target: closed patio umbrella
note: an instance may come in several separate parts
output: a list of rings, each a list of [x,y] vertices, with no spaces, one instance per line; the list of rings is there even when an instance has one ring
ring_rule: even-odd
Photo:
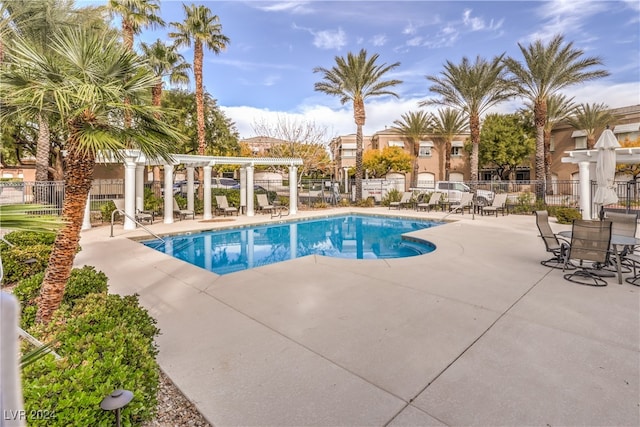
[[[596,176],[597,186],[593,202],[600,206],[600,218],[603,219],[605,205],[617,203],[618,199],[615,189],[614,178],[615,180],[616,158],[615,148],[621,147],[613,132],[607,127],[599,138],[594,147],[598,149],[596,165]]]

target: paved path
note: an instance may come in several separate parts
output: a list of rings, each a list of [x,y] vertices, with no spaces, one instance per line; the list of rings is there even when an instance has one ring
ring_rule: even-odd
[[[112,239],[107,226],[84,231],[76,263],[94,265],[109,276],[111,293],[138,293],[163,332],[158,339],[160,366],[209,421],[216,426],[314,426],[545,425],[640,426],[640,288],[611,280],[606,288],[583,287],[564,280],[561,271],[540,266],[539,261],[547,257],[532,216],[474,217],[459,214],[447,217],[457,221],[414,233],[437,244],[436,252],[412,258],[358,261],[311,256],[220,277],[142,246],[127,237],[145,235],[141,230],[126,232],[118,225]],[[271,222],[268,216],[242,217],[223,222],[180,221],[170,225],[155,223],[153,232],[162,233],[226,226],[255,221]],[[442,219],[443,214],[400,211],[399,214]],[[398,211],[377,208],[363,211],[395,215]],[[324,215],[330,211],[315,211],[310,215]],[[564,228],[552,222],[556,232]]]

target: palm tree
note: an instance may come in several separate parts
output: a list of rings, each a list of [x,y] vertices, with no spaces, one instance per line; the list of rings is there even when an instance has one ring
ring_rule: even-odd
[[[171,26],[175,27],[176,32],[172,32],[168,35],[175,39],[176,48],[194,45],[194,58],[193,65],[195,81],[198,145],[198,155],[204,155],[206,146],[205,135],[204,91],[203,86],[203,46],[217,54],[224,50],[230,42],[229,38],[222,34],[222,28],[217,15],[212,15],[210,9],[202,5],[193,5],[189,6],[182,4],[186,15],[184,23],[171,22]]]
[[[52,34],[62,29],[81,24],[85,21],[99,22],[97,9],[91,8],[75,9],[72,0],[44,0],[36,2],[29,0],[13,0],[2,4],[3,21],[2,38],[10,42],[15,37],[21,37],[26,39],[41,52],[47,53],[49,40]],[[35,180],[39,182],[48,181],[48,176],[50,161],[50,120],[54,120],[48,112],[49,108],[32,108],[27,114],[38,122],[38,135],[36,146],[36,167]],[[49,104],[56,102],[45,94]]]
[[[567,99],[565,95],[559,94],[553,94],[547,98],[547,121],[544,128],[544,145],[545,167],[545,179],[547,192],[551,193],[553,188],[552,184],[551,165],[551,132],[555,125],[567,119],[575,109],[572,98]]]
[[[582,50],[574,48],[572,42],[565,43],[563,35],[555,35],[546,45],[539,39],[526,47],[518,43],[524,58],[524,64],[512,58],[506,58],[504,62],[510,71],[515,77],[519,94],[533,104],[534,120],[536,131],[535,175],[539,183],[536,193],[538,198],[542,199],[544,195],[544,187],[541,181],[545,173],[544,130],[548,115],[547,110],[547,98],[565,88],[573,85],[609,75],[606,70],[597,70],[589,71],[592,67],[603,64],[599,57],[584,57]]]
[[[392,128],[405,136],[409,141],[411,145],[410,150],[412,154],[412,182],[414,183],[414,187],[417,182],[418,168],[418,160],[420,145],[420,141],[423,136],[431,131],[431,117],[426,111],[410,111],[410,112],[402,114],[400,120],[394,120]]]
[[[152,89],[152,104],[157,107],[161,106],[162,93],[164,84],[163,79],[168,78],[170,84],[183,85],[189,83],[189,75],[187,71],[191,68],[190,64],[186,63],[183,56],[177,52],[176,45],[166,45],[159,38],[152,44],[141,43],[141,47],[143,54],[152,72],[159,80]],[[154,166],[153,171],[154,182],[159,182],[160,178],[160,170],[159,166]]]
[[[445,162],[444,167],[445,175],[444,180],[448,181],[450,176],[451,162],[451,149],[453,138],[457,135],[468,132],[468,121],[463,112],[459,110],[451,108],[437,109],[437,114],[434,114],[432,119],[433,127],[433,133],[441,138],[445,141]],[[442,181],[442,172],[441,179]]]
[[[108,7],[112,14],[121,16],[123,41],[124,45],[127,50],[133,51],[133,46],[134,36],[141,33],[142,27],[153,27],[160,26],[162,27],[166,24],[158,14],[160,7],[158,0],[109,0]]]
[[[607,106],[602,103],[598,104],[595,103],[591,104],[581,104],[576,107],[573,115],[567,118],[567,122],[575,129],[585,131],[587,142],[587,149],[593,149],[595,144],[596,135],[600,133],[614,120],[614,116],[610,112]]]
[[[512,82],[507,78],[505,68],[502,62],[504,54],[488,61],[478,56],[472,65],[467,57],[463,57],[462,62],[457,65],[449,61],[446,62],[444,69],[440,76],[427,76],[426,78],[434,84],[428,89],[441,97],[420,102],[420,106],[435,105],[445,105],[459,110],[467,115],[469,122],[470,135],[472,144],[471,163],[471,181],[478,181],[478,166],[480,134],[480,119],[482,114],[491,107],[512,97],[515,93]]]
[[[23,39],[18,40],[6,54],[22,66],[0,68],[0,77],[3,83],[0,89],[2,99],[15,108],[1,111],[3,115],[18,114],[32,103],[42,103],[43,94],[51,93],[56,100],[56,112],[66,124],[66,143],[65,197],[61,214],[66,223],[57,235],[42,285],[37,316],[38,322],[48,322],[61,301],[77,250],[86,201],[90,190],[97,153],[108,149],[116,154],[129,142],[150,158],[159,157],[170,160],[168,141],[179,139],[180,135],[167,125],[162,117],[157,116],[157,108],[139,103],[157,82],[157,78],[150,73],[141,58],[133,52],[127,51],[115,38],[104,32],[76,29],[54,34],[48,46],[57,59],[53,62]],[[113,117],[122,117],[122,109],[127,109],[134,119],[135,127],[126,127]],[[122,101],[126,98],[132,100],[128,105]]]
[[[323,80],[315,83],[314,87],[316,91],[339,97],[342,106],[351,100],[353,106],[355,123],[357,127],[356,138],[356,201],[362,201],[362,189],[363,167],[362,161],[363,145],[362,128],[366,121],[365,106],[365,100],[370,97],[388,95],[398,97],[396,93],[388,89],[403,82],[397,79],[383,80],[384,75],[400,65],[399,61],[389,65],[385,64],[376,65],[379,55],[375,54],[368,58],[366,50],[362,49],[358,54],[348,53],[347,58],[335,56],[336,65],[330,69],[318,66],[313,69],[314,73],[322,73]]]

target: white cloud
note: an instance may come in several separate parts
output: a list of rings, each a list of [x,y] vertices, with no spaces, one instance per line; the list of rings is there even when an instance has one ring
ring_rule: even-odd
[[[582,28],[588,21],[588,17],[595,15],[604,11],[611,6],[604,2],[577,2],[573,0],[555,0],[542,3],[536,12],[540,16],[546,20],[539,29],[528,36],[528,41],[540,40],[544,42],[549,40],[557,34],[565,34],[569,32],[582,34]]]
[[[311,1],[286,1],[284,2],[261,2],[255,3],[255,8],[267,12],[288,12],[292,14],[307,14],[315,12],[310,6]],[[269,3],[265,5],[264,3]]]
[[[406,27],[402,30],[402,34],[408,35],[412,35],[416,34],[418,27],[414,24],[411,22],[409,22]]]
[[[252,124],[264,120],[276,122],[280,116],[289,116],[293,119],[305,121],[313,121],[318,125],[327,127],[329,138],[336,136],[355,133],[356,127],[353,117],[352,107],[348,104],[335,109],[324,105],[314,104],[299,107],[297,112],[272,111],[248,106],[230,107],[220,107],[231,120],[235,122],[241,138],[256,136],[253,131]],[[637,95],[640,91],[640,83],[611,84],[602,81],[570,88],[563,93],[570,97],[574,97],[575,103],[604,103],[611,108],[616,108],[637,105],[639,101]],[[404,112],[419,110],[418,103],[431,95],[399,99],[389,98],[381,100],[370,100],[365,103],[366,115],[366,121],[363,129],[364,135],[370,135],[393,125],[393,121],[399,119]],[[489,112],[506,113],[512,113],[523,106],[522,101],[517,99],[497,105]],[[435,111],[436,107],[424,108],[429,111]]]
[[[339,49],[346,45],[346,33],[340,28],[336,30],[324,30],[313,33],[314,37],[313,45],[321,49]]]
[[[372,37],[371,42],[374,46],[378,47],[383,46],[387,43],[388,40],[385,34],[379,34]]]

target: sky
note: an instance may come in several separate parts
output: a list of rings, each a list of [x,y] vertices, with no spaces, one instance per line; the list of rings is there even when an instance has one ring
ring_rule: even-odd
[[[503,53],[519,61],[524,61],[519,45],[526,47],[537,39],[546,42],[558,33],[586,55],[599,57],[610,76],[567,88],[562,92],[578,103],[602,103],[614,108],[640,104],[640,1],[618,1],[555,0],[547,1],[216,1],[185,1],[205,5],[219,18],[223,34],[231,39],[228,48],[219,54],[204,50],[204,86],[235,125],[242,139],[255,136],[256,124],[283,121],[309,123],[327,131],[327,139],[356,132],[351,103],[341,105],[340,99],[314,90],[314,84],[322,79],[322,74],[312,72],[315,67],[332,68],[336,58],[365,49],[369,55],[378,54],[380,64],[401,63],[385,77],[404,81],[393,89],[399,97],[372,97],[365,102],[367,118],[363,129],[366,136],[390,126],[406,112],[419,110],[418,102],[436,96],[429,91],[430,82],[425,77],[441,75],[447,60],[458,65],[464,56],[473,61],[479,56],[489,60]],[[181,22],[185,19],[182,2],[161,0],[161,15],[166,22]],[[171,41],[167,34],[174,29],[167,27],[162,29],[145,29],[135,42]],[[491,112],[510,113],[523,106],[522,100],[517,99],[496,106]],[[189,63],[193,63],[193,50],[185,48],[180,51]]]

